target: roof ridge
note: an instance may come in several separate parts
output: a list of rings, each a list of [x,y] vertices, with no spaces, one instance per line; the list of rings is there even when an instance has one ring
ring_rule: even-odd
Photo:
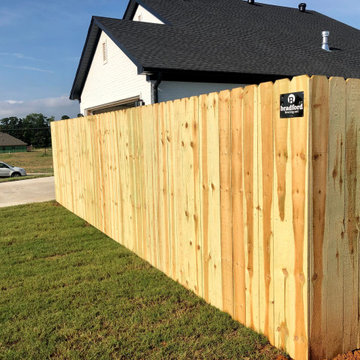
[[[72,99],[79,99],[88,73],[101,31],[105,31],[123,52],[137,65],[139,74],[151,74],[155,71],[187,71],[220,72],[232,74],[268,74],[292,76],[305,73],[332,76],[353,77],[360,78],[360,63],[356,62],[360,55],[360,30],[312,10],[304,13],[293,7],[257,3],[261,6],[248,5],[244,0],[194,0],[190,1],[176,0],[137,0],[149,5],[169,21],[171,25],[142,22],[98,16],[92,19],[91,40],[86,42],[71,94]],[[325,53],[321,48],[321,34],[323,30],[330,30],[330,45],[335,51]]]

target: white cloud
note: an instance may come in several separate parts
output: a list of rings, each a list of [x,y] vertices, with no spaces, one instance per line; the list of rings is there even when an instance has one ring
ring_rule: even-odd
[[[23,66],[5,65],[2,66],[4,67],[13,69],[24,70],[33,71],[37,72],[50,73],[54,73],[53,71],[45,69],[37,68],[38,67]]]
[[[5,100],[5,102],[11,105],[18,104],[22,104],[23,102],[24,101],[10,100]]]
[[[42,61],[39,59],[37,59],[33,57],[27,56],[21,53],[16,52],[14,53],[4,52],[0,52],[0,56],[9,57],[13,57],[19,59],[29,60],[38,61]]]
[[[14,116],[19,117],[24,117],[31,113],[41,113],[47,116],[55,116],[55,119],[60,119],[62,115],[67,115],[71,117],[75,117],[80,111],[79,107],[79,103],[76,101],[69,100],[68,96],[64,95],[59,97],[39,99],[27,101],[17,100],[6,100],[0,101],[0,119],[2,118]]]

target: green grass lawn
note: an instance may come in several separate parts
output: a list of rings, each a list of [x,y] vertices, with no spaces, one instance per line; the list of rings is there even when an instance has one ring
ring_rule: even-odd
[[[51,149],[46,149],[46,154],[44,149],[36,149],[30,152],[8,153],[0,153],[0,160],[10,165],[24,168],[28,173],[44,173],[53,174],[53,165],[52,154]]]
[[[0,209],[0,359],[232,359],[275,359],[280,352],[268,344],[266,339],[234,321],[227,315],[217,310],[91,226],[54,202]]]

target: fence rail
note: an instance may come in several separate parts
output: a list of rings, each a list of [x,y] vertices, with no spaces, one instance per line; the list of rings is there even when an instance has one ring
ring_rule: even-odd
[[[303,76],[242,88],[93,116],[51,123],[57,201],[177,281],[242,323],[266,335],[271,343],[286,350],[294,359],[322,359],[360,347],[359,314],[359,256],[360,194],[358,181],[360,149],[358,138],[360,129],[360,80]],[[280,119],[280,94],[304,92],[304,117]]]

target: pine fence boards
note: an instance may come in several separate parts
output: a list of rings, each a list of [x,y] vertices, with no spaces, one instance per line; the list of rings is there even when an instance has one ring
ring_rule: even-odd
[[[233,316],[234,312],[233,293],[233,248],[232,221],[231,170],[231,135],[230,112],[230,91],[226,90],[219,93],[219,140],[220,162],[220,203],[221,209],[220,213],[221,229],[221,253],[222,275],[222,280],[223,310]]]
[[[155,267],[157,263],[157,258],[156,251],[157,247],[158,229],[159,225],[157,208],[158,198],[158,175],[156,171],[158,165],[156,133],[156,118],[154,115],[157,107],[144,107],[144,117],[148,118],[149,124],[149,131],[148,135],[153,139],[151,142],[151,164],[150,168],[152,184],[153,186],[150,198],[150,206],[149,210],[153,216],[148,220],[151,222],[150,229],[150,241],[148,247],[148,261]]]
[[[283,349],[287,349],[290,352],[294,350],[291,346],[293,335],[294,324],[292,324],[293,314],[293,310],[290,297],[291,291],[291,281],[292,273],[289,267],[293,263],[292,254],[294,254],[293,243],[293,232],[291,224],[292,214],[292,209],[289,203],[291,192],[290,188],[292,177],[289,161],[290,153],[289,144],[289,123],[288,119],[280,119],[280,100],[279,93],[290,93],[290,81],[286,79],[275,83],[273,95],[274,101],[273,111],[274,131],[275,155],[274,178],[274,255],[274,287],[275,345]]]
[[[200,143],[199,154],[201,166],[200,171],[200,180],[201,190],[200,194],[201,204],[201,216],[200,220],[202,232],[201,243],[200,245],[202,249],[202,264],[203,268],[202,275],[202,279],[203,297],[205,301],[210,302],[209,297],[209,262],[210,258],[209,247],[209,192],[208,167],[207,132],[208,122],[207,116],[208,112],[208,95],[201,95],[199,98],[199,123]]]
[[[258,135],[259,159],[258,165],[259,169],[259,206],[260,210],[259,225],[259,233],[260,255],[262,259],[263,267],[260,268],[260,307],[261,311],[260,318],[260,330],[273,344],[275,340],[274,327],[274,256],[274,252],[273,235],[272,231],[273,227],[274,169],[274,146],[273,113],[272,107],[273,101],[272,83],[263,83],[258,87],[259,95]]]
[[[312,206],[313,224],[312,233],[313,255],[312,260],[313,268],[312,283],[313,291],[312,295],[313,301],[312,317],[311,348],[310,350],[313,357],[321,358],[325,358],[324,349],[322,342],[326,340],[326,316],[321,312],[325,309],[327,274],[324,270],[324,265],[327,254],[327,238],[325,238],[325,210],[327,194],[326,189],[327,177],[328,153],[329,105],[328,99],[329,95],[328,81],[326,77],[317,77],[312,79],[313,84],[312,99],[313,116],[312,121],[312,161],[313,189]],[[323,136],[319,137],[320,132]]]
[[[171,271],[170,273],[172,278],[175,279],[177,275],[176,266],[178,254],[177,256],[176,242],[177,244],[176,235],[176,226],[175,219],[176,215],[175,210],[175,180],[174,161],[174,157],[175,135],[173,131],[174,129],[174,111],[173,102],[166,103],[167,109],[168,143],[168,166],[169,196],[169,229],[171,249]]]
[[[292,222],[294,234],[294,271],[295,293],[295,331],[294,335],[295,349],[295,358],[306,358],[308,355],[308,325],[307,318],[308,310],[307,306],[308,302],[308,281],[307,277],[308,263],[308,220],[307,216],[308,212],[308,202],[307,195],[309,192],[309,184],[308,180],[309,172],[309,125],[308,121],[310,112],[309,105],[310,83],[310,79],[305,76],[292,78],[291,87],[291,91],[294,92],[299,88],[303,89],[305,94],[304,113],[304,118],[295,118],[290,122],[291,144],[292,180],[293,221]]]
[[[55,197],[60,200],[60,194],[59,190],[60,186],[59,182],[60,178],[59,170],[60,168],[60,164],[58,160],[58,156],[54,156],[53,159],[54,176],[55,190]],[[56,132],[55,127],[51,127],[52,148],[52,151],[57,154],[61,153],[60,152],[60,148],[58,144],[58,139],[57,139],[59,132],[59,127]]]
[[[343,280],[343,264],[340,260],[343,256],[343,243],[342,239],[345,231],[344,226],[345,203],[344,194],[345,158],[344,144],[345,140],[345,126],[346,106],[345,102],[346,94],[346,84],[344,78],[331,78],[329,84],[329,129],[328,134],[329,138],[326,195],[326,219],[324,239],[327,239],[327,256],[328,258],[326,266],[327,279],[326,288],[327,289],[325,301],[326,301],[326,358],[330,358],[334,354],[342,353],[343,349],[343,339],[338,336],[338,327],[343,326],[344,316],[343,291],[344,287]]]
[[[231,168],[232,208],[232,230],[233,252],[233,260],[234,318],[243,324],[246,324],[246,291],[245,274],[246,268],[244,239],[244,219],[243,198],[244,194],[243,179],[243,150],[242,146],[243,140],[243,125],[242,121],[243,113],[243,88],[239,88],[231,90]]]
[[[185,254],[184,258],[185,262],[185,282],[188,288],[197,293],[199,288],[198,277],[198,267],[199,267],[197,254],[198,248],[198,232],[197,219],[199,215],[198,210],[199,206],[198,201],[199,184],[197,180],[198,176],[198,160],[197,145],[198,141],[196,128],[198,119],[198,101],[197,97],[193,97],[185,99],[185,122],[183,128],[183,138],[182,142],[183,154],[183,190],[183,198],[185,199],[184,208],[184,240]]]
[[[113,165],[114,187],[115,195],[114,202],[115,210],[113,215],[114,217],[114,239],[120,243],[124,237],[123,230],[124,218],[122,204],[122,189],[120,181],[120,177],[121,173],[120,168],[120,160],[119,158],[121,149],[120,151],[119,144],[121,147],[121,140],[119,137],[119,129],[116,113],[111,113],[112,119],[113,132],[112,136],[113,156]],[[116,220],[120,218],[120,222]]]
[[[190,145],[191,149],[192,161],[193,166],[192,171],[193,181],[194,201],[192,205],[193,209],[193,214],[192,218],[194,235],[194,242],[192,251],[195,262],[195,267],[193,270],[195,274],[194,281],[197,281],[193,287],[193,291],[198,295],[202,293],[202,257],[201,236],[202,236],[200,224],[201,206],[201,201],[200,166],[200,155],[199,146],[200,142],[199,125],[199,97],[192,97],[191,100],[193,103],[191,125],[190,124],[191,140]]]
[[[206,190],[202,195],[207,197],[207,209],[203,209],[203,212],[207,212],[207,253],[203,254],[207,261],[208,275],[208,283],[209,303],[223,310],[222,283],[221,250],[221,234],[220,211],[220,177],[219,144],[219,123],[218,119],[219,113],[219,107],[218,94],[212,93],[207,96],[207,111],[205,125],[203,122],[203,131],[206,126],[206,140],[203,135],[202,141],[205,140],[207,145],[203,150],[202,156],[206,156],[207,176],[207,183],[205,183],[203,177],[203,189],[205,185]]]
[[[285,350],[296,359],[324,359],[360,347],[359,310],[359,229],[360,193],[358,184],[360,144],[360,80],[302,76],[291,79],[256,85],[110,113],[51,123],[56,194],[57,201],[216,307],[227,312],[238,321],[266,335],[271,343]],[[304,91],[304,117],[280,119],[280,94]]]
[[[359,159],[360,151],[359,133],[360,127],[360,80],[352,79],[348,79],[346,90],[346,109],[346,122],[345,129],[346,133],[345,146],[345,161],[346,165],[345,188],[345,219],[346,233],[345,242],[349,246],[345,247],[344,266],[344,349],[356,347],[358,342],[359,322],[359,255],[358,251],[359,235],[360,196],[358,179],[360,175]]]
[[[263,309],[260,308],[260,273],[263,266],[262,260],[260,258],[260,250],[261,246],[260,244],[259,221],[260,210],[259,201],[259,165],[258,161],[260,156],[261,156],[258,150],[258,136],[259,132],[258,113],[258,86],[252,86],[252,94],[254,103],[253,108],[253,118],[248,118],[248,120],[253,121],[254,125],[253,140],[253,193],[253,231],[252,229],[253,237],[253,275],[251,280],[252,290],[252,295],[251,293],[253,307],[252,312],[254,329],[260,329],[260,314]]]
[[[246,305],[246,325],[254,329],[257,325],[258,320],[257,313],[257,302],[260,300],[256,296],[257,293],[258,277],[257,269],[255,267],[257,263],[258,228],[257,217],[257,180],[256,176],[257,160],[257,139],[256,135],[257,125],[255,114],[256,89],[255,85],[244,88],[244,116],[243,120],[244,124],[244,135],[243,139],[244,143],[244,182],[245,194],[244,198],[245,202],[244,206],[245,212],[245,236],[246,240],[245,244],[246,250]]]
[[[164,271],[164,241],[166,228],[164,222],[164,195],[165,187],[163,173],[163,158],[164,146],[162,143],[163,132],[162,125],[162,115],[161,108],[162,104],[158,104],[154,107],[155,113],[155,130],[156,152],[156,163],[157,167],[155,168],[156,180],[158,184],[158,191],[156,195],[157,199],[158,228],[158,232],[156,238],[156,244],[155,249],[157,253],[156,256],[156,260],[157,266],[160,270]]]

